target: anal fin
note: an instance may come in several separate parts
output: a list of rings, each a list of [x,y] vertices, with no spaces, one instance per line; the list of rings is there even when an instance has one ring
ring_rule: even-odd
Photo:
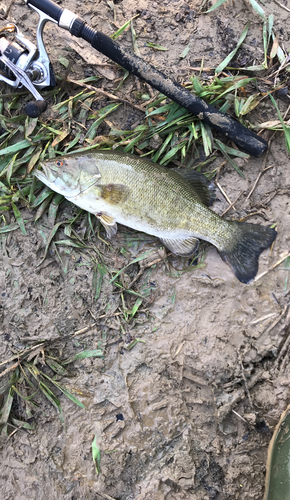
[[[187,256],[191,256],[197,249],[199,245],[199,241],[197,238],[193,237],[188,237],[190,238],[182,239],[178,239],[160,238],[161,242],[172,252],[175,254],[186,257]]]
[[[106,231],[107,237],[110,239],[116,235],[117,231],[117,223],[116,223],[114,218],[106,214],[102,213],[99,213],[95,216],[99,219]]]

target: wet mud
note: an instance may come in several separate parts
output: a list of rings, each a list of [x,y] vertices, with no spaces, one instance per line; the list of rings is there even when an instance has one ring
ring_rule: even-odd
[[[94,318],[104,315],[90,330],[68,342],[63,340],[63,349],[102,349],[105,357],[79,360],[74,363],[71,376],[62,379],[63,385],[76,394],[87,409],[81,409],[60,394],[65,424],[61,422],[55,410],[43,398],[35,414],[35,431],[20,430],[9,438],[1,436],[1,471],[0,493],[3,500],[45,499],[140,500],[263,500],[267,448],[276,424],[289,402],[289,353],[288,344],[290,317],[289,271],[280,265],[248,285],[240,284],[212,246],[207,249],[203,267],[179,274],[178,268],[187,264],[185,260],[174,258],[164,261],[157,252],[158,263],[144,271],[139,283],[154,289],[144,311],[123,332],[118,321],[119,304],[108,276],[104,280],[100,297],[96,301],[92,265],[77,248],[69,252],[59,248],[62,265],[52,250],[38,268],[51,227],[44,223],[34,224],[32,211],[23,207],[23,218],[32,220],[26,226],[26,236],[18,230],[2,236],[0,278],[0,357],[4,361],[34,340],[58,338],[62,341],[67,334],[95,323]],[[83,1],[66,0],[65,6],[81,15],[95,28],[111,34],[115,29],[112,5],[116,11],[118,27],[138,13],[134,24],[141,56],[182,83],[189,76],[191,67],[199,65],[204,57],[204,66],[217,65],[232,48],[232,33],[237,41],[246,21],[250,18],[249,50],[243,48],[245,61],[252,56],[252,47],[262,47],[261,23],[246,2],[229,2],[211,14],[198,15],[199,2],[165,1]],[[221,172],[220,183],[232,200],[243,193],[226,217],[239,219],[253,214],[247,221],[271,225],[275,223],[278,235],[272,250],[264,251],[259,260],[259,275],[267,270],[290,250],[290,166],[283,136],[277,134],[271,145],[265,171],[250,199],[246,198],[263,164],[263,158],[236,159],[246,178],[241,178],[228,164]],[[86,76],[99,71],[111,75],[106,88],[113,91],[115,70],[101,54],[95,53],[98,62],[92,67],[79,55],[70,56],[60,30],[50,24],[46,29],[45,39],[56,74],[64,71],[59,62],[59,54],[74,58],[74,74]],[[35,18],[24,5],[14,4],[10,13],[27,36],[35,32]],[[269,10],[274,13],[277,30],[287,45],[290,29],[287,13],[273,2],[269,2]],[[125,261],[119,259],[117,249],[122,247],[125,231],[121,227],[112,248],[106,251],[108,259],[114,259],[116,268],[122,269]],[[92,459],[91,446],[95,433],[101,436],[101,472],[98,476]],[[126,115],[118,116],[124,128],[140,119],[138,112],[126,109]],[[273,119],[273,109],[255,110],[258,122]],[[229,205],[219,192],[213,209],[221,214]],[[168,52],[155,52],[144,45],[146,40],[169,48]],[[131,91],[136,90],[136,80],[131,76],[126,85],[124,98],[129,99]],[[127,32],[119,39],[125,48],[132,49],[131,33]],[[192,44],[186,58],[178,57],[191,40]],[[135,338],[143,339],[130,350],[125,347]],[[20,402],[15,411],[19,418],[25,419]],[[278,102],[285,111],[289,102]],[[68,205],[67,211],[73,213],[74,208]]]

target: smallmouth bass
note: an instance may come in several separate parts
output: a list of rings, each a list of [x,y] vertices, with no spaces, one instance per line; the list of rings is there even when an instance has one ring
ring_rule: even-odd
[[[236,277],[243,283],[248,283],[253,280],[258,270],[258,259],[263,250],[269,247],[275,239],[277,234],[275,230],[259,225],[225,220],[208,207],[211,199],[205,176],[188,169],[182,169],[178,172],[161,166],[143,158],[119,152],[98,150],[92,152],[76,153],[56,159],[47,160],[40,163],[42,170],[35,170],[34,173],[38,179],[76,205],[98,217],[105,228],[109,239],[117,233],[117,223],[158,237],[169,250],[178,255],[189,256],[197,249],[199,239],[209,242],[217,248],[223,260],[229,263]]]

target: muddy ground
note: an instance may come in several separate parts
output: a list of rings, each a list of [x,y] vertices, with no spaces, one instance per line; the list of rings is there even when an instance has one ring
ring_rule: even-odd
[[[60,250],[63,266],[53,251],[37,269],[44,247],[42,234],[49,235],[48,225],[29,222],[25,237],[19,230],[2,237],[0,279],[2,309],[0,347],[2,361],[35,340],[60,337],[98,321],[91,330],[61,344],[63,350],[102,348],[105,357],[80,360],[74,363],[71,377],[62,379],[62,383],[77,395],[87,408],[82,410],[60,394],[65,422],[64,426],[54,409],[43,399],[34,414],[35,431],[18,431],[9,438],[1,436],[1,470],[0,493],[3,500],[46,499],[187,500],[262,499],[267,448],[273,429],[289,400],[289,352],[285,343],[289,335],[289,272],[281,265],[248,286],[238,282],[212,246],[207,249],[204,267],[175,276],[181,260],[162,261],[144,271],[138,286],[151,286],[150,300],[134,321],[126,325],[119,320],[120,298],[105,278],[100,298],[94,300],[93,267],[81,252]],[[239,54],[239,65],[262,61],[262,22],[246,1],[228,3],[211,14],[199,14],[200,1],[148,0],[82,1],[68,0],[61,4],[80,14],[93,26],[109,34],[131,17],[141,14],[134,22],[141,56],[180,81],[188,80],[192,67],[199,66],[203,56],[205,66],[215,66],[232,50],[247,20],[251,22],[246,45]],[[266,271],[289,249],[290,231],[290,166],[283,136],[277,134],[272,142],[266,165],[270,167],[263,175],[250,199],[246,200],[264,159],[237,160],[245,176],[244,180],[227,164],[221,172],[220,183],[232,200],[244,192],[226,217],[237,218],[256,213],[247,220],[268,225],[275,223],[278,235],[272,251],[265,251],[260,258],[259,274]],[[90,51],[81,56],[66,49],[72,44],[68,36],[51,24],[46,27],[45,41],[57,74],[64,75],[65,69],[59,62],[59,54],[73,61],[73,76],[105,75],[103,87],[111,92],[115,87],[116,66],[103,66],[107,59],[96,53],[93,66]],[[277,35],[288,51],[290,35],[289,14],[273,1],[268,1],[267,12],[273,13]],[[36,18],[21,2],[14,2],[9,15],[28,37],[35,33]],[[127,233],[122,228],[112,248],[102,247],[118,270],[125,264],[119,253]],[[101,472],[98,477],[91,457],[91,443],[96,432],[102,439]],[[139,113],[127,108],[114,118],[125,128],[143,117]],[[273,108],[265,103],[256,110],[255,120],[261,122],[274,118]],[[141,84],[131,76],[123,87],[128,100]],[[221,214],[229,205],[219,192],[214,209]],[[147,40],[169,48],[168,52],[154,51],[144,45]],[[119,41],[131,50],[132,39],[129,30]],[[142,338],[131,351],[124,347],[135,338]],[[185,59],[178,57],[191,40],[191,47]],[[277,100],[282,111],[287,109],[289,99]],[[155,241],[153,259],[163,258]],[[24,418],[20,399],[14,412]],[[33,218],[33,212],[23,208],[23,217]],[[148,250],[153,246],[146,242],[137,248]],[[117,16],[114,24],[113,4]],[[68,213],[75,209],[67,204]]]

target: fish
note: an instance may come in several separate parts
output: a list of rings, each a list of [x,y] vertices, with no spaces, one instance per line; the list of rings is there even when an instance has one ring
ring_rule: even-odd
[[[246,284],[253,280],[258,270],[258,260],[261,253],[271,246],[277,235],[275,230],[265,226],[224,219],[210,208],[213,198],[205,176],[191,169],[183,168],[177,170],[161,166],[147,159],[113,150],[99,150],[87,152],[79,152],[40,162],[40,169],[35,169],[34,175],[46,185],[79,207],[95,215],[105,228],[108,238],[113,238],[117,232],[117,222],[136,230],[158,237],[164,246],[173,253],[184,257],[190,256],[197,250],[200,239],[209,242],[216,247],[222,259],[229,264],[238,280]]]

